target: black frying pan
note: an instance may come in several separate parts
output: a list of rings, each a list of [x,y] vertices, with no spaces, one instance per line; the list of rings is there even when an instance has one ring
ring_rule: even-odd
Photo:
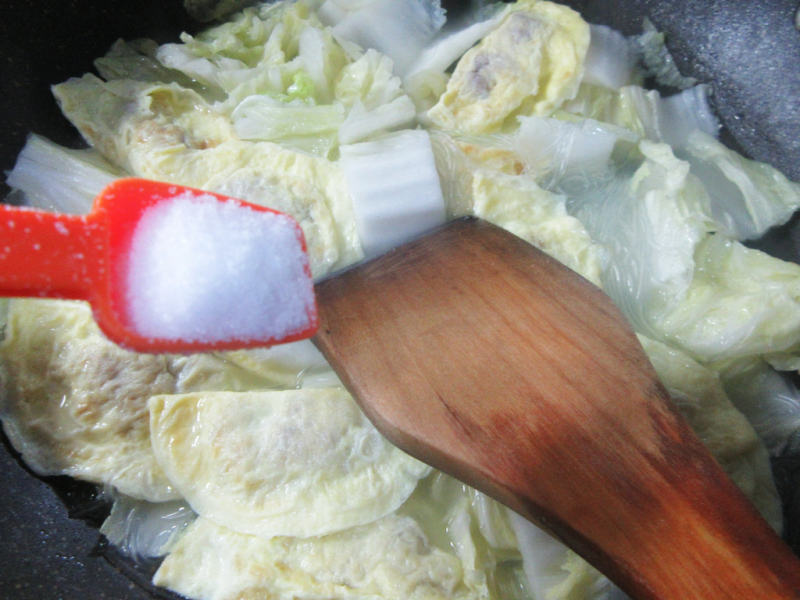
[[[800,34],[794,25],[799,0],[575,0],[566,2],[582,11],[588,21],[608,24],[627,33],[638,33],[645,15],[665,34],[681,71],[713,85],[715,107],[725,126],[724,141],[750,156],[771,163],[800,182]],[[186,17],[179,0],[65,0],[61,2],[35,2],[31,0],[6,0],[0,8],[0,119],[3,134],[0,138],[0,169],[9,170],[29,131],[37,132],[66,145],[80,145],[80,138],[61,116],[49,93],[49,85],[91,70],[91,62],[119,38],[150,37],[162,42],[174,39],[181,30],[197,31],[202,25]],[[37,478],[24,468],[4,437],[0,454],[0,599],[135,600],[177,597],[148,586],[153,564],[133,564],[105,545],[96,529],[109,509],[92,487],[64,478]],[[787,540],[800,551],[800,457],[786,456],[773,461],[787,510]],[[785,256],[798,256],[800,243],[795,221],[767,236],[762,246]],[[444,2],[446,7],[457,14],[461,2]]]

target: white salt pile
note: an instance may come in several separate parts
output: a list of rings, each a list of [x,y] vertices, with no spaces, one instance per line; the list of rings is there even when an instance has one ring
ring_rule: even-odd
[[[127,284],[127,297],[131,320],[138,333],[146,337],[197,342],[254,341],[278,340],[307,329],[314,309],[313,283],[307,271],[308,259],[303,249],[298,225],[286,215],[255,210],[235,202],[221,202],[209,194],[196,195],[187,192],[155,205],[145,211],[133,235]]]

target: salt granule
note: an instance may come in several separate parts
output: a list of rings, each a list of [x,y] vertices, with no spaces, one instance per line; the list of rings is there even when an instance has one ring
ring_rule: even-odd
[[[149,208],[143,215],[133,234],[128,280],[128,305],[132,322],[138,333],[142,336],[198,342],[218,342],[234,340],[266,340],[279,339],[307,328],[314,303],[313,284],[305,269],[308,261],[294,222],[285,215],[254,210],[234,202],[222,202],[210,195],[197,195],[187,192]]]

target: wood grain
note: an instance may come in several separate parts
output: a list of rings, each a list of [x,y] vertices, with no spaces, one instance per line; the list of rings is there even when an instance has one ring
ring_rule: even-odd
[[[321,326],[315,341],[374,423],[393,442],[410,453],[487,493],[562,539],[634,597],[643,599],[800,598],[800,564],[732,483],[673,408],[630,327],[608,298],[596,287],[520,239],[480,220],[464,219],[317,285]]]

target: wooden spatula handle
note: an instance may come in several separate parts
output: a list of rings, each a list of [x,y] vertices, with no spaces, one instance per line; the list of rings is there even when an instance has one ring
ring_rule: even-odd
[[[469,220],[451,223],[436,233],[316,286],[322,326],[315,340],[377,427],[401,448],[493,496],[563,540],[634,597],[645,599],[800,598],[800,563],[742,495],[671,406],[663,388],[626,321],[600,290],[520,239],[484,222]]]
[[[679,417],[673,415],[660,390],[654,390],[651,396],[641,396],[648,409],[637,414],[643,427],[650,428],[662,441],[662,445],[645,444],[640,436],[618,437],[611,445],[573,438],[564,443],[583,445],[580,449],[564,451],[572,455],[564,460],[561,484],[539,485],[543,477],[554,477],[555,473],[527,472],[521,467],[509,466],[502,475],[502,488],[490,480],[473,482],[530,519],[548,529],[614,580],[635,599],[800,598],[800,563],[743,496]],[[510,443],[525,445],[516,435],[525,435],[525,423],[520,423],[508,434]],[[601,419],[607,414],[597,412],[589,418]]]

